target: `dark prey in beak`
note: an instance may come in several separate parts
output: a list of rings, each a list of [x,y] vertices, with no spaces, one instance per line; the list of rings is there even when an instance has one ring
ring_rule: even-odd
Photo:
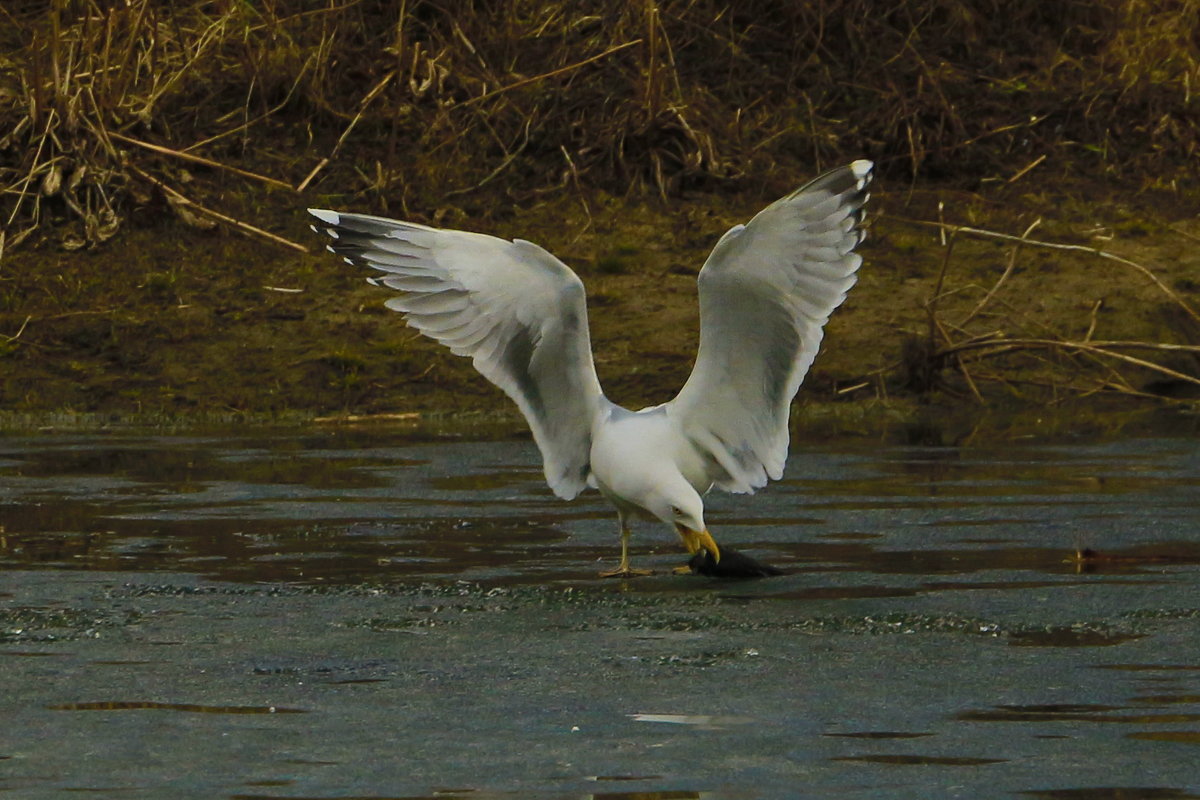
[[[727,546],[722,546],[720,560],[716,561],[710,552],[703,550],[696,553],[687,564],[692,573],[711,577],[732,578],[753,578],[775,576],[786,574],[784,570],[765,564]]]

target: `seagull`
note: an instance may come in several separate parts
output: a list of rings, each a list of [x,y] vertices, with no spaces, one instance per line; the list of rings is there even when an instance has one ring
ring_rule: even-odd
[[[864,238],[863,221],[873,163],[862,159],[827,172],[724,233],[698,275],[700,318],[699,348],[691,375],[673,400],[633,412],[606,399],[593,364],[583,282],[567,265],[534,243],[359,214],[309,208],[319,224],[312,229],[333,239],[327,248],[353,266],[367,266],[386,274],[369,279],[372,284],[401,292],[384,305],[403,314],[408,325],[472,361],[474,368],[517,403],[541,452],[547,485],[565,501],[595,487],[617,510],[621,548],[620,563],[603,577],[628,577],[651,573],[629,566],[630,521],[637,515],[662,521],[677,533],[689,553],[719,562],[720,551],[705,522],[703,496],[714,487],[731,493],[751,493],[782,476],[789,447],[789,407],[818,351],[826,322],[855,282],[862,259],[854,250]]]

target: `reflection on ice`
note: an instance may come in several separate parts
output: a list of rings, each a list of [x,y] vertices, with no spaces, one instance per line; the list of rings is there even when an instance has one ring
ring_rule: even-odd
[[[617,538],[606,506],[594,492],[566,505],[555,501],[543,484],[534,447],[529,441],[443,442],[411,439],[409,433],[363,435],[323,432],[226,437],[43,436],[0,440],[0,568],[183,571],[234,581],[344,582],[447,577],[515,583],[586,579],[613,553]],[[797,448],[786,479],[750,502],[735,496],[710,496],[709,524],[719,542],[789,573],[771,591],[800,599],[906,596],[972,586],[1032,589],[1083,574],[1146,577],[1193,569],[1200,561],[1197,530],[1200,446],[1190,440],[1144,440],[1077,447],[1008,446],[976,449],[832,446]],[[635,527],[633,550],[662,573],[687,561],[681,547],[652,525]]]

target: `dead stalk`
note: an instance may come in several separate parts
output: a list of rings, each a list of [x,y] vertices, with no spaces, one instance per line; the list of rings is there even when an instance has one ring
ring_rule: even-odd
[[[578,171],[574,162],[565,147],[559,147],[568,166],[570,178],[574,185],[578,194],[587,219],[587,223],[580,231],[571,243],[573,244],[591,227],[593,222],[589,206],[585,196],[580,186]]]
[[[1041,164],[1047,157],[1047,155],[1043,154],[1009,178],[1007,181],[1008,184],[1012,184]]]
[[[1035,240],[989,230],[924,220],[918,220],[892,216],[890,219],[917,225],[936,228],[979,238],[1013,242],[1030,246],[1060,251],[1084,253],[1115,262],[1138,272],[1149,280],[1196,322],[1200,322],[1200,313],[1166,285],[1148,268],[1129,259],[1092,247]]]
[[[1092,306],[1090,314],[1089,325],[1087,330],[1082,341],[1090,343],[1097,325],[1098,312],[1103,307],[1103,299],[1095,301]]]
[[[1085,354],[1113,359],[1151,370],[1170,377],[1200,386],[1200,379],[1147,360],[1117,352],[1116,348],[1200,353],[1200,346],[1137,342],[1090,342],[1048,339],[1024,338],[998,338],[951,345],[934,354],[940,358],[952,354],[956,355],[973,350],[984,350],[977,355],[982,358],[1024,350],[1046,350],[1067,352],[1076,351]]]
[[[996,294],[1015,269],[1016,260],[1021,244],[1016,244],[1011,251],[1006,268],[1000,277],[984,297],[971,312],[958,323],[959,328],[964,327],[983,310]],[[1039,218],[1028,226],[1020,238],[1023,242],[1028,240],[1029,234],[1041,224],[1041,219]]]
[[[1180,229],[1174,226],[1168,226],[1169,230],[1191,240],[1200,242],[1200,236],[1191,233]]]
[[[33,165],[22,181],[17,200],[11,213],[6,223],[6,227],[11,226],[19,211],[30,183],[39,172],[40,160],[45,144],[50,134],[53,121],[57,113],[55,109],[50,109],[47,114],[46,123],[33,158]]]
[[[942,296],[942,291],[953,251],[955,242],[954,230],[946,240],[943,230],[943,243],[945,250],[940,269],[935,284],[933,292],[924,305],[929,319],[929,326],[928,341],[931,351],[935,346],[936,333],[940,330],[949,342],[949,340],[941,326],[937,314],[937,305]]]
[[[231,135],[245,130],[277,113],[289,103],[303,78],[309,70],[314,57],[310,57],[304,64],[285,97],[276,105],[265,112],[230,129],[198,141],[181,149],[180,153],[188,153]]]
[[[530,85],[538,82],[570,72],[624,50],[642,43],[642,39],[638,38],[619,45],[614,46],[600,53],[585,59],[552,71],[540,74],[530,78],[518,81],[470,99],[452,107],[452,109],[462,109],[515,89]]]
[[[117,140],[143,148],[147,150],[208,167],[225,171],[270,185],[292,191],[293,187],[289,184],[282,181],[203,157],[142,141],[114,132],[108,132],[108,136]]]
[[[509,153],[497,167],[483,179],[473,186],[447,192],[443,197],[447,199],[476,191],[489,183],[510,166],[525,149],[529,143],[530,121],[527,121],[524,129],[522,141],[513,151]]]
[[[241,232],[303,253],[308,253],[309,249],[300,244],[200,205],[191,200],[159,179],[149,174],[132,164],[126,163],[126,169],[150,183],[187,208],[212,219],[232,227]]]
[[[952,345],[939,352],[945,354],[966,350],[978,349],[992,345],[1023,345],[1034,343],[1056,342],[1066,347],[1094,348],[1118,350],[1145,350],[1167,352],[1200,353],[1200,345],[1190,345],[1136,341],[1114,340],[1084,340],[1077,342],[1068,340],[1033,338],[1007,338],[1000,334],[992,334],[984,337],[979,337]]]
[[[294,190],[298,192],[303,192],[320,171],[334,159],[346,140],[362,118],[365,112],[375,98],[382,92],[395,76],[396,72],[394,70],[387,73],[367,94],[360,103],[359,109],[339,138],[329,155],[321,160],[300,183]]]
[[[28,315],[24,320],[16,333],[10,336],[2,334],[0,334],[0,338],[4,338],[9,344],[19,339],[32,319],[32,315]]]

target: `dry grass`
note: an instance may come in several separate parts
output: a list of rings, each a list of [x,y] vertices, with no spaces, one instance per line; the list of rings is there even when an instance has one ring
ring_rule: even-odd
[[[20,0],[0,5],[0,314],[7,314],[0,354],[35,353],[39,325],[57,316],[32,317],[28,296],[62,292],[52,277],[5,275],[5,255],[28,241],[47,241],[69,250],[91,249],[128,229],[151,237],[164,214],[195,228],[221,226],[282,248],[305,250],[296,208],[327,202],[446,225],[550,199],[602,227],[604,209],[630,200],[729,190],[776,197],[808,174],[847,158],[872,157],[896,205],[915,184],[933,181],[978,195],[989,187],[1059,186],[1055,179],[1111,177],[1127,188],[1156,188],[1176,198],[1195,198],[1200,136],[1200,0],[1127,0],[1049,4],[1036,0],[915,0],[887,5],[854,0],[817,3],[637,0],[633,2],[294,0],[121,0]],[[1156,394],[1155,382],[1191,393],[1200,370],[1193,280],[1178,277],[1161,292],[1145,274],[1084,249],[1054,255],[1115,265],[1109,288],[1143,287],[1177,324],[1163,337],[1107,331],[1100,289],[1080,318],[1050,329],[1026,309],[1028,275],[1019,265],[1053,241],[1000,242],[1010,269],[978,285],[963,275],[961,243],[1007,226],[987,218],[975,229],[948,227],[942,278],[927,307],[928,330],[910,339],[909,387],[983,397],[990,389],[1039,397],[1107,391]],[[68,291],[61,314],[101,314],[87,307],[176,277],[176,267],[119,265],[128,272],[99,289]],[[82,286],[103,283],[94,266],[77,269]]]
[[[739,182],[772,192],[784,188],[800,163],[806,171],[848,156],[871,155],[895,178],[1011,176],[1049,156],[1083,171],[1152,175],[1168,187],[1196,156],[1200,5],[1196,0],[1125,0],[1072,4],[918,1],[885,6],[858,0],[822,3],[714,2],[563,3],[522,0],[486,4],[277,0],[265,3],[60,0],[54,3],[8,3],[0,12],[0,176],[4,245],[12,248],[49,220],[65,247],[89,246],[113,236],[135,205],[174,198],[181,217],[200,225],[234,180],[253,192],[298,190],[360,195],[378,210],[444,209],[484,190],[527,200],[547,191],[676,192]],[[189,191],[191,176],[220,176]]]

